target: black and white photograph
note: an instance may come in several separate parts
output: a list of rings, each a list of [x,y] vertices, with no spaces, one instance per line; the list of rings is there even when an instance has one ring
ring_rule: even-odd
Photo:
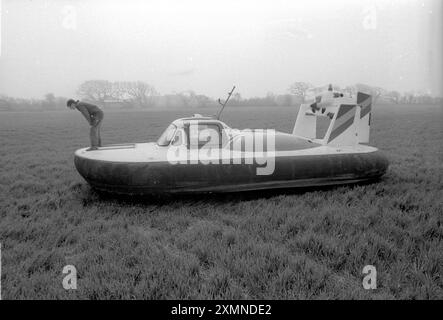
[[[443,2],[439,0],[83,0],[0,0],[0,300],[137,300],[168,303],[161,314],[170,319],[212,318],[220,315],[259,316],[265,319],[282,311],[271,301],[296,303],[302,300],[443,300]]]

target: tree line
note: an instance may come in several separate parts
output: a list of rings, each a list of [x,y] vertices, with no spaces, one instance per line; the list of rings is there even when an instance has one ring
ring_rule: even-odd
[[[359,83],[342,87],[333,84],[333,90],[341,92],[346,96],[355,96],[359,91],[371,94],[375,103],[392,104],[439,104],[443,103],[443,98],[430,95],[429,93],[408,91],[409,92],[390,91],[380,87]],[[299,97],[303,101],[307,100],[309,96],[314,96],[327,89],[328,86],[316,87],[309,83],[305,82],[294,82],[289,88],[290,93]]]
[[[160,108],[202,108],[218,106],[217,100],[202,94],[198,94],[191,90],[166,94],[161,94],[151,85],[142,81],[117,81],[113,82],[105,80],[91,80],[81,83],[76,92],[78,99],[91,102],[107,109],[137,109]],[[232,106],[296,106],[314,97],[327,88],[327,86],[318,87],[306,82],[293,82],[284,94],[275,94],[269,91],[265,96],[259,97],[245,98],[238,92],[234,93],[229,103]],[[358,90],[371,94],[375,103],[392,104],[443,104],[443,98],[431,96],[430,94],[421,92],[406,92],[390,91],[379,87],[358,83],[354,85],[342,87],[334,85],[333,89],[344,93],[345,96],[355,96]],[[56,96],[52,93],[48,93],[41,99],[30,99],[16,98],[0,95],[0,111],[23,111],[58,110],[65,109],[67,97]]]

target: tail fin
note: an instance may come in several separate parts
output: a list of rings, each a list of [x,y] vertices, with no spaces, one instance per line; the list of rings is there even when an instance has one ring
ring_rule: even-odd
[[[371,120],[372,97],[369,95],[358,91],[357,98],[357,104],[361,106],[360,114],[360,118],[358,122],[358,143],[369,143],[370,128]]]
[[[324,145],[339,146],[355,146],[360,143],[368,143],[369,139],[371,116],[372,96],[358,91],[357,99],[350,97],[343,97],[334,99],[334,103],[315,106],[315,108],[308,104],[302,104],[300,108],[292,134],[310,139],[316,138],[317,117],[330,117],[331,119],[328,129],[323,139],[316,139],[317,141]]]
[[[340,104],[338,108],[331,121],[331,123],[324,138],[323,143],[324,144],[335,146],[350,146],[357,145],[359,141],[358,136],[358,121],[360,117],[360,109],[358,105],[354,104]]]
[[[315,115],[309,112],[311,109],[309,104],[302,104],[299,109],[295,125],[294,126],[292,134],[305,137],[311,139],[316,139],[317,118]]]

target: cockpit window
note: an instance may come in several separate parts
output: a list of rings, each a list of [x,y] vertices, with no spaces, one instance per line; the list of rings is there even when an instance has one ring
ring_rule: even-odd
[[[174,137],[172,143],[173,146],[179,146],[183,144],[184,144],[184,136],[185,138],[184,131],[181,129],[177,129]]]
[[[190,126],[190,140],[191,148],[196,147],[200,148],[202,147],[217,148],[221,146],[221,140],[220,127],[216,124],[199,124],[201,123]]]
[[[177,128],[174,124],[171,124],[162,134],[157,141],[157,144],[160,146],[168,146],[174,136],[174,134]]]

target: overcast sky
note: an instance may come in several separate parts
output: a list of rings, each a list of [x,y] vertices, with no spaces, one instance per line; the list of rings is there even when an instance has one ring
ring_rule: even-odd
[[[50,0],[1,0],[1,14],[0,94],[21,97],[41,97],[50,91],[58,96],[75,96],[76,89],[82,81],[94,79],[117,80],[141,80],[150,83],[161,93],[189,90],[215,97],[224,96],[235,83],[243,97],[262,96],[268,92],[285,93],[292,81],[307,81],[320,86],[331,82],[342,85],[360,82],[402,91],[418,90],[442,96],[442,13],[441,0],[387,0],[383,1],[363,0],[336,1],[224,0],[131,1],[117,0],[60,1]]]

